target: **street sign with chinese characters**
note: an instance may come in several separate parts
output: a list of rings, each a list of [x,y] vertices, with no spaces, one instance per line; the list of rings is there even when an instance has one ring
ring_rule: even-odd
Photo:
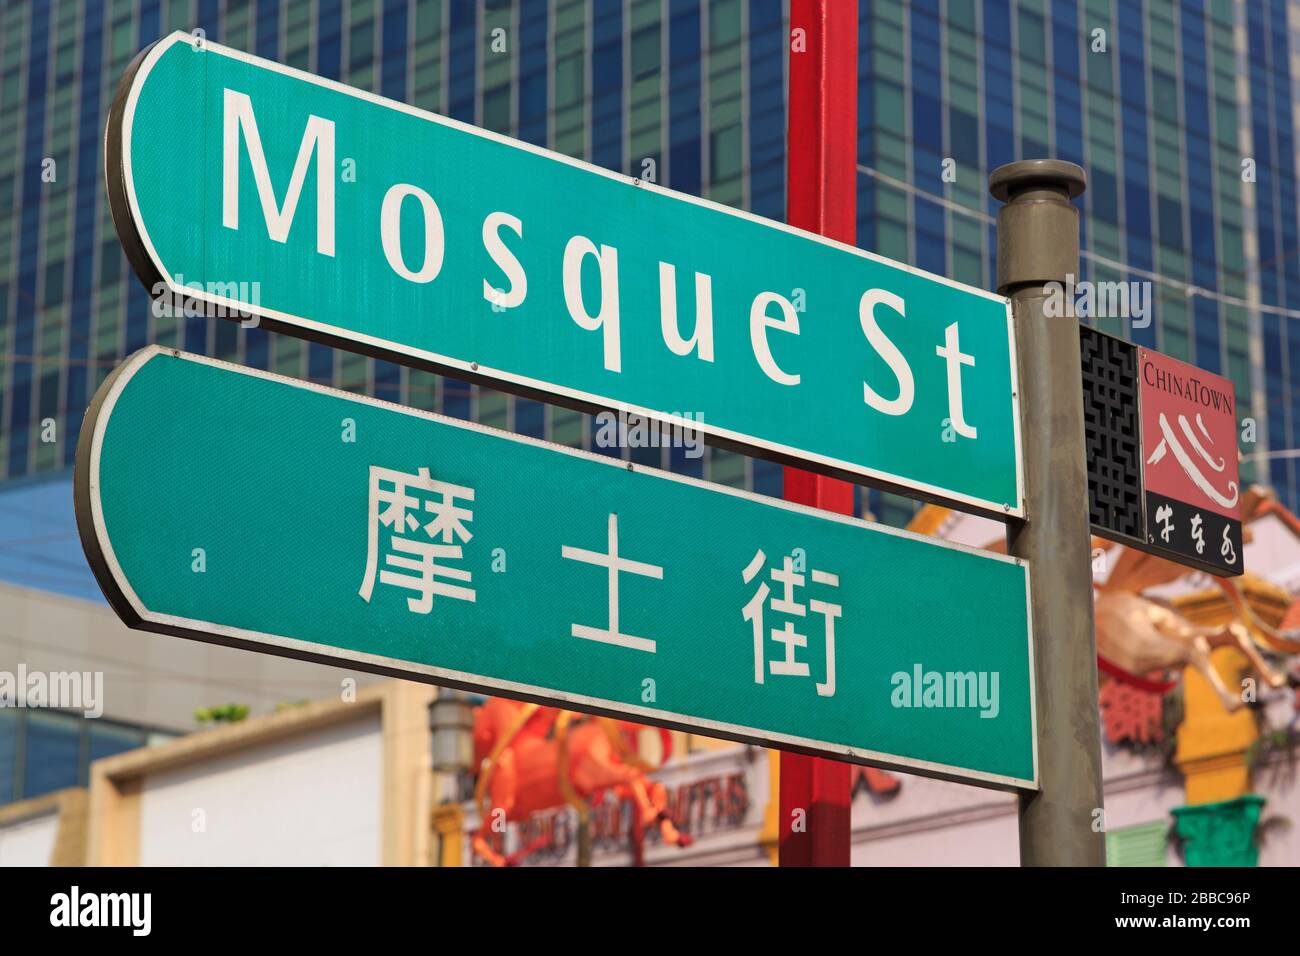
[[[1090,519],[1093,534],[1222,576],[1243,574],[1235,390],[1230,380],[1081,324],[1080,333]]]
[[[1138,366],[1145,505],[1149,543],[1173,553],[1175,559],[1189,559],[1223,576],[1242,573],[1242,543],[1235,393],[1232,381],[1149,349],[1138,348]]]
[[[156,297],[276,330],[589,410],[620,409],[698,428],[708,440],[756,455],[1002,517],[1024,515],[1014,337],[1007,299],[776,222],[670,190],[177,32],[146,49],[125,76],[109,117],[106,167],[113,218],[134,268]]]
[[[1019,561],[899,531],[212,360],[150,347],[131,357],[99,388],[77,449],[76,507],[83,545],[110,604],[133,627],[528,699],[999,788],[1036,788],[1028,569]]]

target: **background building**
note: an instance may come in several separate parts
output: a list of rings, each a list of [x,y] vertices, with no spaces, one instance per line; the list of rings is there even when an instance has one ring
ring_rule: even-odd
[[[117,82],[137,51],[171,30],[202,30],[207,38],[681,190],[781,219],[785,201],[786,75],[790,33],[784,0],[6,0],[0,12],[0,273],[0,582],[0,671],[49,647],[65,647],[58,665],[93,670],[109,659],[108,719],[91,728],[75,716],[0,713],[0,802],[86,782],[90,758],[192,728],[191,709],[237,699],[265,712],[281,701],[333,695],[345,673],[126,632],[107,611],[85,566],[72,519],[70,471],[84,408],[94,390],[122,357],[153,341],[589,448],[595,429],[582,414],[223,321],[154,315],[146,292],[127,268],[108,210],[103,177],[103,132]],[[1149,315],[1087,317],[1088,322],[1233,378],[1245,427],[1243,479],[1264,481],[1293,512],[1300,504],[1300,358],[1300,212],[1295,185],[1300,156],[1300,3],[1282,0],[860,0],[858,245],[977,286],[992,286],[994,246],[987,173],[1012,159],[1054,155],[1087,168],[1081,280],[1150,282]],[[607,451],[774,495],[780,492],[780,468],[712,448],[693,460],[676,448]],[[917,509],[907,499],[861,489],[857,510],[901,526]],[[142,706],[131,686],[175,690],[166,707]],[[27,782],[37,749],[64,770]]]
[[[366,674],[128,630],[104,601],[91,602],[0,582],[0,672],[10,678],[21,673],[101,675],[103,716],[87,718],[85,709],[0,705],[0,805],[89,784],[92,761],[139,747],[161,743],[196,729],[196,710],[237,703],[260,715],[302,701],[324,698],[338,701],[375,681]]]
[[[226,322],[153,316],[146,293],[126,267],[104,199],[102,144],[107,106],[134,53],[167,31],[202,29],[206,37],[615,169],[779,219],[783,216],[787,5],[778,0],[51,0],[7,3],[0,19],[0,138],[8,144],[0,165],[0,479],[58,473],[71,465],[82,412],[96,385],[123,356],[151,341],[174,345],[574,444],[591,444],[591,423],[575,413]],[[1282,0],[1191,2],[1092,0],[884,0],[860,4],[859,245],[982,287],[992,284],[993,245],[986,174],[999,164],[1023,157],[1054,156],[1082,163],[1089,171],[1081,279],[1151,281],[1150,320],[1103,316],[1100,326],[1231,377],[1258,441],[1243,443],[1247,478],[1267,479],[1287,506],[1296,507],[1298,459],[1275,454],[1300,446],[1300,220],[1295,189],[1300,72],[1290,51],[1300,33],[1300,5]],[[779,469],[716,450],[697,460],[651,448],[649,458],[723,482],[778,492]],[[912,505],[872,492],[861,505],[892,524],[906,520]]]

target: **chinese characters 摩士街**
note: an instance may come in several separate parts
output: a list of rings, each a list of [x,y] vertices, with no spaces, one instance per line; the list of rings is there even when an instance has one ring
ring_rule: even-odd
[[[618,515],[611,512],[608,517],[607,544],[608,550],[604,553],[562,544],[561,552],[563,558],[606,568],[608,575],[608,628],[601,628],[575,623],[571,627],[572,636],[654,653],[657,649],[655,640],[623,633],[620,628],[619,587],[618,578],[620,571],[658,579],[663,579],[664,567],[633,560],[619,554]]]
[[[470,602],[477,600],[470,571],[449,563],[463,559],[463,545],[473,537],[466,525],[474,518],[472,510],[456,501],[474,502],[475,489],[432,479],[428,468],[419,468],[416,475],[377,466],[369,467],[367,564],[359,595],[369,603],[378,573],[378,582],[416,592],[407,599],[410,612],[429,614],[435,595]],[[433,516],[422,524],[425,513]],[[384,567],[379,569],[381,551]]]
[[[836,688],[835,648],[835,622],[842,614],[843,606],[814,597],[803,604],[796,600],[796,589],[804,588],[809,575],[813,584],[828,588],[839,588],[839,575],[813,568],[808,576],[797,572],[793,555],[785,555],[780,566],[771,568],[770,575],[772,581],[781,585],[780,596],[772,596],[770,610],[786,617],[782,627],[769,629],[771,639],[786,646],[784,657],[768,661],[765,652],[767,632],[765,628],[764,605],[773,593],[767,582],[759,578],[759,585],[742,611],[744,619],[750,622],[753,630],[754,666],[754,680],[756,684],[765,684],[767,674],[789,676],[810,677],[809,663],[797,659],[796,651],[808,647],[808,636],[795,630],[792,617],[806,617],[809,611],[823,618],[826,669],[825,680],[816,684],[817,695],[827,697],[834,696]],[[743,582],[748,584],[755,580],[766,563],[766,554],[759,548],[742,573]]]

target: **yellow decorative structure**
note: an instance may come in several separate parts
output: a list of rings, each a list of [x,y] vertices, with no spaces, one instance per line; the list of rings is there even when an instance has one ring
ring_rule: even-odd
[[[1229,714],[1204,677],[1189,666],[1183,673],[1184,721],[1180,724],[1174,761],[1185,776],[1186,800],[1189,805],[1231,800],[1251,793],[1250,771],[1245,756],[1260,734],[1259,722],[1253,710],[1243,708]],[[1237,618],[1237,611],[1218,587],[1176,598],[1171,602],[1179,613],[1200,626],[1222,626]],[[1238,581],[1238,590],[1251,609],[1263,622],[1276,627],[1288,608],[1289,596],[1281,587],[1248,573]],[[1210,662],[1227,686],[1245,691],[1245,681],[1252,676],[1252,666],[1245,654],[1235,647],[1223,647],[1213,650]]]
[[[1276,627],[1280,624],[1291,602],[1289,594],[1280,586],[1247,572],[1237,580],[1236,587],[1258,617],[1268,625]],[[1214,587],[1199,592],[1174,598],[1171,603],[1181,614],[1194,624],[1205,626],[1224,626],[1238,617],[1231,603],[1220,588]]]
[[[1213,803],[1247,795],[1251,790],[1250,774],[1245,753],[1260,734],[1254,710],[1243,708],[1229,714],[1205,677],[1189,666],[1184,670],[1183,687],[1185,717],[1177,732],[1177,748],[1173,759],[1185,777],[1186,799],[1187,804]],[[1227,685],[1238,687],[1251,670],[1250,662],[1240,649],[1222,646],[1211,653],[1211,663]]]
[[[432,812],[432,824],[436,839],[436,858],[433,865],[448,867],[463,865],[463,836],[465,829],[464,813],[460,805],[455,803],[445,803],[435,807]]]

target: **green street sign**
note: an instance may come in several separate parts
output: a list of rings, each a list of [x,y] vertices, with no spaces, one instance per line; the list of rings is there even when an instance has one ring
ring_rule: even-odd
[[[128,358],[99,389],[89,410],[76,458],[76,509],[83,546],[112,607],[132,627],[554,704],[999,788],[1037,787],[1027,566],[1012,559],[263,372],[152,346]]]
[[[114,219],[135,270],[159,300],[465,378],[587,410],[616,409],[697,428],[712,442],[768,458],[998,516],[1024,516],[1015,348],[1008,300],[809,233],[610,171],[177,32],[146,49],[126,74],[110,111],[106,175]]]

